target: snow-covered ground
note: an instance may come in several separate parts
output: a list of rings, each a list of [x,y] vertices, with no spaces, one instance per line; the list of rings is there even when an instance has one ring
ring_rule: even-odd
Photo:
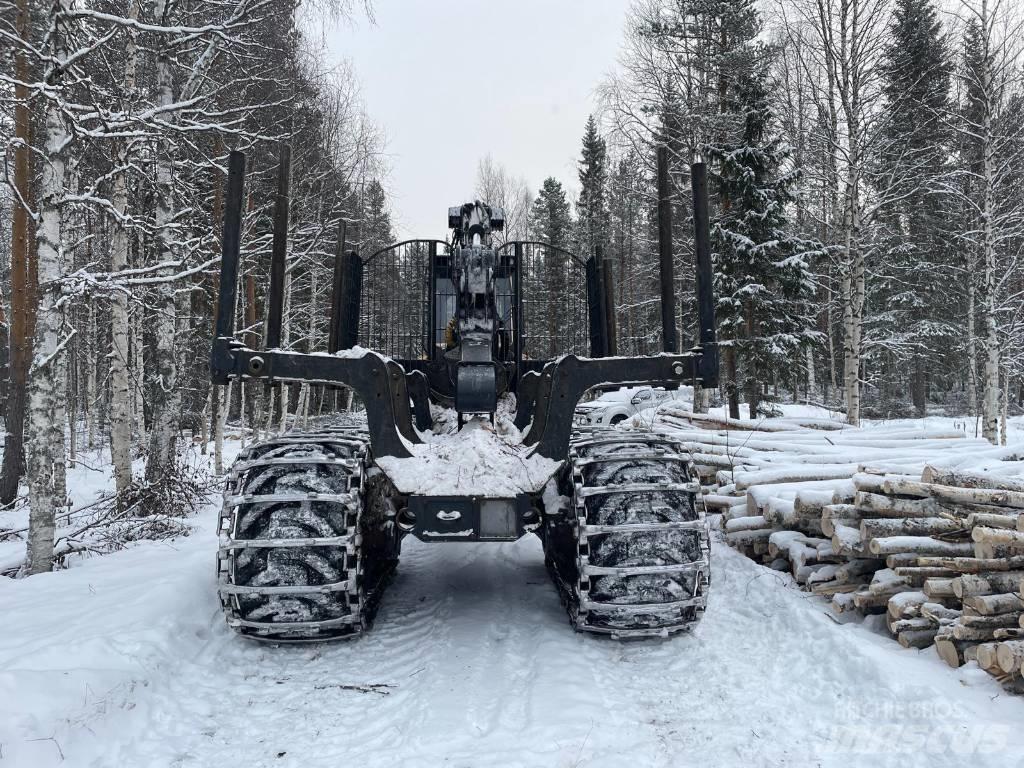
[[[424,544],[407,538],[397,579],[386,595],[374,629],[354,642],[317,646],[267,646],[236,637],[225,627],[216,597],[214,507],[197,517],[193,535],[172,541],[139,543],[112,555],[75,560],[71,569],[20,580],[0,579],[0,768],[62,766],[397,766],[785,766],[1024,766],[1024,698],[1010,696],[974,665],[951,671],[930,650],[904,650],[870,621],[838,624],[823,600],[795,589],[788,580],[719,543],[714,546],[712,591],[706,616],[692,636],[626,643],[573,633],[543,565],[540,543],[531,535],[513,544]],[[72,470],[68,485],[75,505],[86,503],[111,484],[102,456]],[[919,429],[963,427],[963,419],[886,422]],[[787,417],[828,417],[821,409],[786,405]],[[1024,440],[1024,423],[1011,421],[1011,441]],[[232,440],[227,459],[239,449]]]
[[[906,650],[865,626],[836,624],[821,601],[787,586],[786,580],[718,543],[709,610],[694,634],[664,641],[623,643],[573,633],[545,571],[539,542],[530,536],[514,544],[423,544],[407,539],[398,577],[386,596],[374,629],[356,642],[329,645],[272,647],[237,638],[223,624],[215,595],[213,509],[199,517],[194,535],[173,542],[147,543],[61,571],[17,581],[0,578],[0,766],[297,766],[641,766],[1016,766],[1024,759],[1024,701],[1007,696],[978,669],[950,670],[931,651]]]

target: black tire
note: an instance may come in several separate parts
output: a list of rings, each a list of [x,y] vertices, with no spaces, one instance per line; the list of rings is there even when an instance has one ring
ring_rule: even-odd
[[[664,634],[689,629],[702,615],[709,579],[709,535],[701,503],[693,489],[690,462],[670,441],[647,437],[641,442],[628,436],[621,441],[599,440],[579,443],[572,456],[572,486],[562,490],[572,498],[572,508],[564,515],[546,515],[545,544],[546,560],[575,625],[578,629],[622,636]]]
[[[236,498],[222,516],[222,529],[237,546],[221,556],[221,597],[229,623],[244,634],[275,640],[319,640],[356,635],[372,618],[379,584],[397,562],[398,538],[394,525],[365,510],[362,447],[358,441],[310,439],[306,441],[280,440],[254,446],[242,456],[226,496]],[[321,546],[245,546],[249,543],[269,539],[336,539],[340,541]],[[269,501],[240,500],[247,495],[279,497]],[[325,494],[336,497],[330,500],[309,499],[309,494]],[[251,588],[270,588],[271,593],[261,593]]]

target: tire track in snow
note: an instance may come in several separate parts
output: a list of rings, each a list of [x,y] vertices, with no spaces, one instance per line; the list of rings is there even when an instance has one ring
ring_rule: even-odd
[[[781,766],[1011,766],[1024,751],[1024,737],[1016,725],[1024,714],[1024,702],[1008,698],[979,670],[950,671],[929,652],[907,651],[859,626],[839,626],[825,616],[824,602],[788,587],[787,580],[715,542],[709,611],[693,634],[665,641],[625,643],[574,633],[543,568],[543,554],[532,536],[513,544],[423,544],[408,540],[398,573],[371,631],[355,642],[317,646],[268,646],[237,638],[224,625],[217,607],[211,561],[216,539],[208,531],[171,546],[146,545],[64,572],[3,585],[4,614],[13,617],[0,641],[0,713],[6,700],[20,702],[9,723],[0,722],[7,766],[252,766],[503,766]],[[955,709],[951,727],[967,740],[984,723],[1014,725],[995,750],[976,754],[918,748],[898,729],[922,722],[912,708],[933,701]],[[867,738],[884,734],[888,749],[865,752],[861,743],[828,744],[838,722]],[[387,696],[341,689],[340,684],[391,683]],[[67,758],[61,764],[48,737],[57,737]]]

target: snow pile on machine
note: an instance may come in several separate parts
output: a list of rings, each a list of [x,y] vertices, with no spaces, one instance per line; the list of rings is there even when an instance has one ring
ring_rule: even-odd
[[[1024,446],[994,447],[985,440],[967,438],[960,431],[877,427],[854,429],[828,422],[795,419],[756,423],[716,419],[671,409],[658,415],[658,428],[669,432],[689,449],[701,478],[709,511],[719,512],[726,542],[774,570],[788,571],[802,588],[829,599],[835,613],[885,614],[888,629],[904,648],[932,647],[953,668],[974,660],[1012,692],[1024,691]]]

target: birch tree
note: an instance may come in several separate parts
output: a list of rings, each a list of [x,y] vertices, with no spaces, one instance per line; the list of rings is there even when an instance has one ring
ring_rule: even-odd
[[[62,294],[62,206],[64,201],[66,157],[74,138],[66,125],[63,107],[68,88],[67,80],[74,77],[74,62],[83,42],[77,39],[77,21],[71,17],[75,0],[56,0],[51,7],[47,21],[48,61],[42,88],[45,100],[44,119],[44,160],[42,164],[37,232],[38,254],[39,305],[33,359],[28,385],[26,467],[29,487],[30,523],[26,569],[29,575],[50,570],[54,543],[56,511],[65,504],[66,493],[65,454],[65,402],[62,387],[66,374],[66,348],[65,305]]]
[[[963,107],[953,116],[955,129],[962,138],[963,156],[946,191],[954,195],[969,214],[960,238],[976,256],[981,275],[980,293],[972,310],[977,312],[984,360],[981,404],[982,436],[996,444],[1000,439],[1000,385],[1001,363],[1000,315],[1005,313],[1003,301],[1024,229],[1024,204],[1018,190],[1022,147],[1019,104],[1022,92],[1022,21],[1015,16],[1013,5],[1000,0],[965,0],[958,11],[963,24],[964,44],[963,63],[956,74],[963,94]]]

